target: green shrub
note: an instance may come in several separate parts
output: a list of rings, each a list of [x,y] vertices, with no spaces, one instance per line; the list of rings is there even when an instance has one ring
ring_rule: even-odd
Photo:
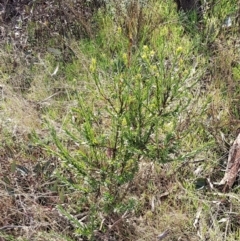
[[[88,80],[84,82],[84,90],[78,94],[78,105],[72,109],[73,121],[70,129],[66,130],[67,138],[71,143],[75,143],[77,147],[72,150],[68,149],[65,141],[61,141],[56,132],[52,131],[54,142],[57,146],[57,155],[61,158],[64,170],[69,170],[75,178],[74,183],[68,183],[73,189],[78,191],[82,196],[79,206],[89,209],[87,225],[83,227],[78,227],[78,233],[89,238],[93,237],[93,231],[99,227],[101,222],[100,216],[106,218],[110,216],[114,219],[126,213],[134,212],[138,204],[137,200],[133,198],[130,192],[132,182],[136,176],[141,162],[153,161],[159,163],[165,163],[182,158],[181,147],[182,136],[187,125],[179,131],[180,116],[189,106],[191,94],[189,90],[195,82],[191,80],[191,73],[185,70],[185,66],[182,47],[177,48],[170,56],[169,49],[163,50],[164,41],[162,47],[156,51],[145,45],[132,55],[131,65],[128,64],[128,55],[122,47],[118,47],[119,55],[110,58],[105,52],[90,59],[87,76]],[[102,227],[107,230],[107,226]]]

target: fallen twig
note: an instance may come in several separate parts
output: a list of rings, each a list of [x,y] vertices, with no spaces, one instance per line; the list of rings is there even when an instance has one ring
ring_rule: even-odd
[[[158,240],[162,240],[170,234],[170,229],[165,230],[164,232],[157,236]]]

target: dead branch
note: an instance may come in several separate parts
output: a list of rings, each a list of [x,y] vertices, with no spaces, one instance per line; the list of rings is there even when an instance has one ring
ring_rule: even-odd
[[[224,185],[223,192],[225,192],[229,191],[232,187],[236,179],[240,166],[240,133],[239,133],[231,148],[230,149],[227,166],[224,177],[223,178],[220,182],[219,185]]]

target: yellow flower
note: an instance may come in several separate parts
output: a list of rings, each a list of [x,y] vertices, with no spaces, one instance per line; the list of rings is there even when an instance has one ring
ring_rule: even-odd
[[[123,53],[122,58],[125,65],[129,64],[128,63],[128,57],[126,53]]]
[[[150,68],[152,72],[156,72],[157,70],[157,66],[155,65],[151,65]]]
[[[148,57],[146,53],[142,53],[144,54],[141,54],[142,59],[144,59],[144,60],[148,59]]]
[[[135,75],[136,79],[141,79],[142,77],[140,73],[139,72],[136,76]]]
[[[125,117],[122,121],[122,125],[125,126],[127,126],[127,121]]]
[[[176,53],[179,54],[183,52],[183,48],[180,46],[176,49]]]
[[[119,27],[117,29],[117,33],[119,36],[122,32],[122,29],[123,28]]]
[[[96,58],[92,58],[91,61],[90,68],[90,72],[95,72],[96,70],[96,65],[97,63]]]
[[[151,50],[150,53],[150,57],[154,57],[155,53],[155,51]]]
[[[186,70],[182,73],[185,75],[189,75],[189,71],[187,70]]]
[[[146,52],[149,50],[148,46],[146,45],[143,46],[143,51]]]
[[[158,69],[156,65],[151,65],[150,68],[151,74],[154,76],[159,77],[159,73]]]
[[[180,58],[179,61],[179,66],[182,66],[184,62],[182,58]]]

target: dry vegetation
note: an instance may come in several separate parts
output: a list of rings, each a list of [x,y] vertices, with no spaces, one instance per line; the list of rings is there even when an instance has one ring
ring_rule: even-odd
[[[0,240],[68,241],[87,240],[137,240],[141,241],[164,240],[190,240],[233,241],[240,239],[239,185],[237,180],[230,192],[224,193],[223,188],[216,185],[223,177],[229,150],[240,124],[240,44],[239,1],[206,1],[200,17],[193,12],[177,11],[176,1],[94,1],[74,0],[60,1],[3,1],[1,6],[0,49],[0,167]]]

